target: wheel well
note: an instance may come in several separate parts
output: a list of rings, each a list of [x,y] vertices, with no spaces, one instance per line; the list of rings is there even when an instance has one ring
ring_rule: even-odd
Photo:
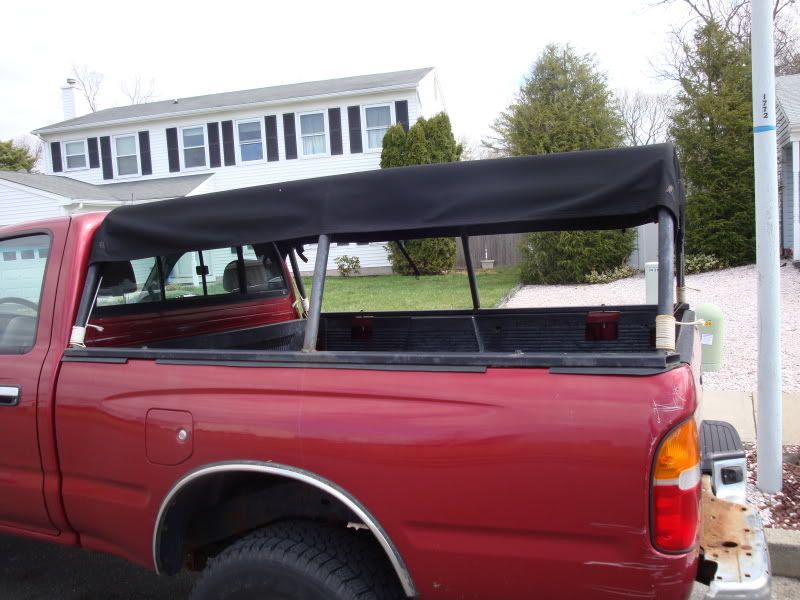
[[[189,475],[176,485],[162,506],[154,533],[154,558],[156,571],[174,575],[183,568],[202,569],[207,560],[247,533],[271,523],[287,519],[305,519],[339,523],[344,528],[349,523],[365,524],[372,532],[371,541],[382,549],[381,553],[396,572],[406,594],[413,597],[416,593],[405,565],[383,530],[358,503],[337,486],[319,478],[309,479],[305,472],[287,468],[287,474],[259,472],[254,465],[248,464],[245,470],[210,468],[199,476]],[[279,466],[270,464],[262,468],[279,472]],[[358,532],[360,536],[369,532]]]

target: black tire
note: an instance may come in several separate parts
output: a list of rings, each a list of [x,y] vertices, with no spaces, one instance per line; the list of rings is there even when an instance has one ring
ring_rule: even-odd
[[[347,530],[345,526],[301,521],[287,521],[274,524],[252,533],[232,545],[210,561],[192,591],[192,600],[398,600],[404,597],[394,570],[368,531]]]

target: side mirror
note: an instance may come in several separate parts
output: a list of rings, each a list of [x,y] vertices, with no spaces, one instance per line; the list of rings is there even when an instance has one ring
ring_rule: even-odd
[[[716,304],[701,304],[695,310],[696,318],[706,322],[699,326],[699,332],[702,352],[701,367],[702,372],[712,372],[719,371],[722,367],[723,361],[724,319],[722,311]]]

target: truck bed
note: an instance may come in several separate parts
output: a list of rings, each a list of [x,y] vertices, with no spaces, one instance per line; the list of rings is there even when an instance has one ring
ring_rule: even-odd
[[[323,313],[316,353],[301,353],[306,323],[303,319],[209,334],[173,338],[127,348],[92,348],[67,350],[67,360],[99,358],[151,358],[163,360],[185,360],[275,362],[301,365],[310,363],[410,365],[461,366],[485,367],[506,366],[564,368],[641,368],[655,370],[670,368],[680,362],[680,352],[691,352],[691,348],[679,345],[679,353],[657,351],[652,340],[656,308],[651,305],[585,307],[408,312],[356,313]],[[603,322],[609,319],[616,323],[605,333]],[[677,318],[692,313],[681,309]]]

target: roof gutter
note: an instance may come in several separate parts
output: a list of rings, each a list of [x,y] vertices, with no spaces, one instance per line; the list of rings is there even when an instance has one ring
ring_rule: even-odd
[[[238,110],[244,108],[254,108],[321,99],[377,93],[402,90],[415,90],[420,82],[412,83],[357,90],[350,90],[342,92],[285,98],[272,100],[181,111],[133,117],[90,123],[85,123],[60,127],[46,127],[34,130],[30,133],[41,138],[42,134],[47,134],[76,131],[84,129],[88,129],[148,121],[165,120],[177,117],[198,115]]]

